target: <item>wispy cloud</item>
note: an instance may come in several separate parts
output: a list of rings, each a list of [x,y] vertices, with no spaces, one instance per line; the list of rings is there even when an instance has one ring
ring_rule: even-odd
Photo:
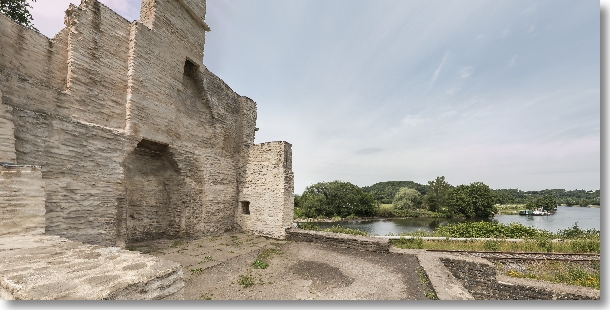
[[[535,4],[533,4],[524,10],[522,11],[522,15],[529,15],[533,13],[537,10],[537,4],[533,3]]]
[[[356,151],[356,154],[359,155],[369,155],[379,153],[384,151],[384,149],[380,148],[364,148]]]
[[[426,119],[418,115],[407,115],[406,117],[401,120],[401,123],[410,127],[416,127],[426,121]]]
[[[470,77],[472,74],[474,70],[475,69],[471,66],[467,66],[463,67],[460,67],[458,75],[460,79],[464,79]]]
[[[446,63],[449,57],[449,52],[447,51],[444,55],[442,60],[440,64],[434,72],[428,88],[429,91],[433,86],[437,79],[443,67]]]
[[[506,28],[502,31],[501,37],[504,38],[510,36],[512,32],[510,27]]]
[[[509,64],[510,67],[514,66],[518,57],[518,55],[514,55],[510,61]]]

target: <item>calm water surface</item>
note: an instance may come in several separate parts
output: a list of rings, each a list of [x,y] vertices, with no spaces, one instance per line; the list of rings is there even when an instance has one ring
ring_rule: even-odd
[[[520,223],[527,226],[535,227],[553,232],[557,232],[558,230],[570,228],[577,221],[580,228],[585,229],[593,228],[600,229],[600,208],[591,208],[567,207],[559,206],[557,211],[554,215],[548,216],[497,215],[493,220],[507,224],[513,222]],[[420,230],[427,231],[433,231],[440,225],[451,223],[463,222],[463,220],[433,219],[429,218],[410,218],[406,219],[369,220],[361,221],[341,221],[332,223],[324,222],[315,222],[320,228],[327,228],[338,224],[345,227],[363,230],[375,235],[385,235],[389,233],[396,234]]]

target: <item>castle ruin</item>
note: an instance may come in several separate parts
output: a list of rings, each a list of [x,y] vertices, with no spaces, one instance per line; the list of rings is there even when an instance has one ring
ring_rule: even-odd
[[[219,78],[208,70],[203,62],[205,35],[210,29],[205,22],[206,0],[142,0],[140,20],[130,22],[96,0],[82,0],[79,6],[71,5],[66,11],[64,28],[51,39],[18,24],[0,14],[0,162],[12,164],[1,166],[0,193],[20,177],[28,179],[22,182],[44,194],[44,220],[33,220],[41,211],[28,209],[28,202],[18,197],[0,197],[0,236],[15,233],[44,233],[95,245],[124,247],[131,242],[164,238],[193,238],[217,234],[236,229],[268,237],[283,238],[292,222],[293,206],[293,179],[290,143],[284,142],[254,143],[256,128],[256,102],[237,94]],[[29,179],[37,169],[41,169],[41,182],[37,184]],[[18,185],[19,189],[5,192],[28,192],[28,188]]]

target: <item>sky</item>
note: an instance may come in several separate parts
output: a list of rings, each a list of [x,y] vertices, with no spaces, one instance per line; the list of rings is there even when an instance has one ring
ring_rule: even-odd
[[[482,182],[493,188],[516,188],[527,191],[554,188],[600,190],[601,171],[600,152],[600,2],[588,0],[287,0],[208,0],[206,21],[212,30],[206,35],[204,65],[221,78],[236,92],[257,101],[258,114],[256,142],[287,141],[293,145],[293,169],[295,176],[295,193],[299,194],[316,182],[340,180],[362,186],[393,180],[409,180],[424,184],[440,175],[453,185]],[[64,12],[70,2],[78,4],[79,0],[37,0],[32,9],[35,26],[48,37],[53,37],[63,26]],[[100,0],[129,20],[139,20],[140,0]]]

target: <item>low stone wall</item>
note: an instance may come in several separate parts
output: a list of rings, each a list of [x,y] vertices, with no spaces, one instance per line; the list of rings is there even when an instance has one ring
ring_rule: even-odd
[[[456,259],[441,258],[442,262],[455,278],[459,280],[462,284],[472,295],[476,300],[566,300],[599,299],[599,296],[593,296],[585,294],[578,294],[558,291],[545,288],[511,283],[499,282],[496,277],[496,268],[492,265],[481,264],[474,262]]]
[[[288,240],[299,242],[308,242],[322,244],[335,247],[355,249],[364,251],[381,252],[389,252],[390,246],[389,240],[370,237],[352,235],[336,233],[316,231],[304,230],[297,228],[291,228],[286,231]]]
[[[36,166],[28,166],[0,163],[0,236],[20,234],[36,235],[45,233],[45,198],[44,185],[42,177],[41,168]]]

